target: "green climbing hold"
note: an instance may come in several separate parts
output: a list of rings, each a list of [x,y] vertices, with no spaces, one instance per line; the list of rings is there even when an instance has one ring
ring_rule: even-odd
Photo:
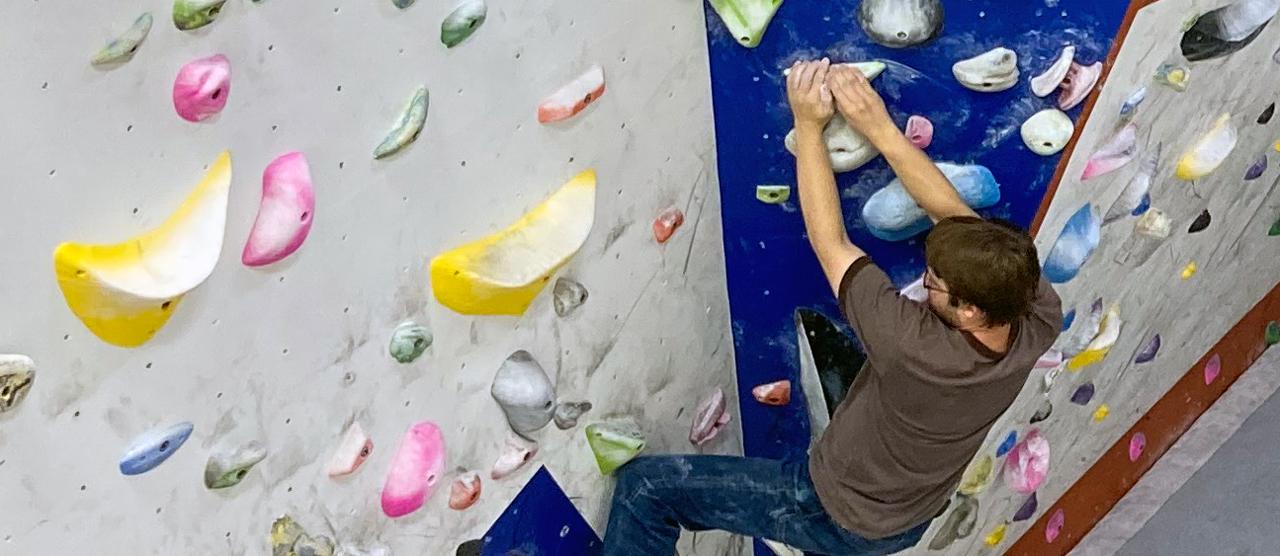
[[[178,30],[194,30],[208,25],[214,21],[220,12],[226,0],[175,0],[173,7],[173,21]]]
[[[401,363],[409,363],[417,359],[433,343],[433,336],[427,328],[412,321],[404,321],[394,330],[390,343],[389,350],[392,357]]]
[[[791,193],[791,187],[787,185],[758,185],[756,188],[756,199],[764,203],[771,204],[782,204],[789,200]]]
[[[459,44],[471,35],[484,23],[487,12],[487,7],[484,0],[463,0],[446,18],[442,23],[440,39],[446,47],[451,48]]]
[[[226,488],[239,484],[253,467],[265,458],[266,450],[258,442],[251,442],[231,450],[216,452],[209,457],[204,473],[204,484],[210,490]]]
[[[374,152],[374,159],[381,159],[394,154],[416,140],[423,127],[427,115],[428,101],[428,91],[424,85],[418,88],[404,109],[394,128],[387,134],[382,143],[377,146]]]
[[[1280,322],[1274,321],[1270,321],[1267,325],[1265,331],[1265,342],[1267,346],[1270,346],[1280,344]]]
[[[746,47],[753,48],[759,44],[766,29],[783,0],[709,0],[710,4],[738,43]]]
[[[110,42],[96,53],[91,60],[92,65],[101,65],[128,62],[148,35],[153,23],[153,19],[150,13],[146,12],[137,18],[128,30]]]
[[[1278,220],[1274,223],[1273,223],[1268,232],[1268,236],[1280,236],[1280,219],[1276,219]]]
[[[603,475],[608,475],[638,455],[645,446],[646,442],[644,437],[637,427],[629,423],[597,423],[588,426],[585,430],[589,445],[596,459],[597,465]]]

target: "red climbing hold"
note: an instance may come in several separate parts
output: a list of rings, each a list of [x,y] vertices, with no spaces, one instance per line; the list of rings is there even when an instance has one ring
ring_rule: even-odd
[[[684,222],[684,215],[680,209],[676,207],[670,207],[661,212],[653,224],[653,231],[655,239],[659,244],[665,243]]]
[[[777,406],[787,405],[790,401],[791,389],[791,384],[789,380],[782,380],[776,382],[760,385],[753,388],[752,393],[756,400],[763,404]]]

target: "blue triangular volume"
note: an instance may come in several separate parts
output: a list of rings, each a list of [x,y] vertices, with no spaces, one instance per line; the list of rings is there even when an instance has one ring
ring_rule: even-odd
[[[484,535],[480,555],[485,556],[596,556],[602,553],[602,542],[565,494],[544,466],[538,470]]]

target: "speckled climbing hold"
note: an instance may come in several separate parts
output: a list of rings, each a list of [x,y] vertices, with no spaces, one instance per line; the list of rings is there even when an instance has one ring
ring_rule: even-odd
[[[1137,364],[1147,363],[1155,359],[1161,347],[1161,338],[1159,334],[1155,334],[1151,338],[1136,355],[1134,361]]]
[[[266,450],[261,444],[255,441],[251,441],[243,445],[216,451],[209,456],[204,472],[204,483],[207,489],[216,489],[227,488],[239,484],[252,468],[266,457]]]
[[[1073,279],[1098,245],[1100,239],[1101,221],[1092,204],[1087,203],[1079,209],[1069,218],[1060,234],[1050,250],[1043,265],[1043,272],[1046,279],[1053,283],[1064,283]]]
[[[192,122],[203,121],[221,112],[227,103],[231,88],[231,69],[229,60],[222,53],[207,57],[197,59],[182,65],[175,79],[172,92],[172,100],[178,115],[185,120]]]
[[[1189,69],[1183,66],[1165,63],[1158,66],[1154,77],[1155,81],[1168,87],[1177,92],[1184,92],[1188,85],[1191,74]]]
[[[1015,491],[1025,494],[1033,493],[1047,476],[1050,462],[1050,446],[1048,440],[1041,435],[1038,429],[1033,428],[1028,431],[1021,442],[1016,445],[1005,460],[1004,471],[1005,482]]]
[[[560,317],[566,317],[571,314],[589,298],[589,291],[581,283],[562,277],[557,279],[553,289],[553,305],[555,313]]]
[[[1180,41],[1180,48],[1183,55],[1190,63],[1224,57],[1238,51],[1253,42],[1280,7],[1280,3],[1270,0],[1238,0],[1201,15],[1190,28],[1186,30]]]
[[[286,514],[276,519],[272,524],[268,540],[272,549],[272,556],[295,556],[291,554],[293,545],[299,537],[305,534],[305,530],[290,516]]]
[[[1238,139],[1237,130],[1230,120],[1230,113],[1220,115],[1210,130],[1192,145],[1180,158],[1176,171],[1176,176],[1183,180],[1193,180],[1201,178],[1212,172],[1222,163],[1235,147]]]
[[[1202,211],[1198,217],[1192,222],[1188,229],[1188,234],[1194,234],[1207,229],[1212,220],[1210,212],[1207,209]]]
[[[594,455],[601,474],[608,475],[621,466],[635,457],[642,451],[646,444],[645,438],[638,428],[634,423],[626,422],[595,423],[588,426],[585,431],[589,445]]]
[[[1198,267],[1195,261],[1191,261],[1183,268],[1180,274],[1181,279],[1185,281],[1193,277],[1198,271]]]
[[[582,74],[543,100],[537,110],[537,120],[544,124],[568,119],[580,113],[604,94],[606,89],[605,78],[602,68],[598,65],[593,65]]]
[[[437,300],[454,311],[469,315],[520,315],[550,280],[550,276],[570,259],[586,240],[594,222],[596,179],[594,171],[588,170],[579,174],[514,224],[499,232],[438,255],[431,262],[431,286]]]
[[[766,405],[779,406],[786,405],[790,402],[791,396],[791,382],[788,380],[781,380],[775,382],[759,385],[752,389],[753,396],[759,402]]]
[[[684,213],[677,207],[672,206],[661,211],[654,221],[652,227],[655,240],[658,244],[663,244],[671,238],[675,232],[684,222]]]
[[[1087,382],[1080,385],[1071,396],[1071,402],[1080,405],[1087,405],[1092,399],[1095,393],[1095,388],[1092,382]]]
[[[1045,109],[1033,115],[1024,122],[1020,129],[1021,136],[1026,146],[1035,153],[1044,156],[1049,156],[1060,152],[1066,145],[1074,133],[1074,125],[1070,118],[1062,111],[1055,109]]]
[[[1266,326],[1264,332],[1264,343],[1269,346],[1280,344],[1280,322],[1272,320]],[[3,387],[0,386],[0,408],[3,408]],[[3,356],[0,356],[0,368],[3,368]],[[0,377],[0,384],[4,382]]]
[[[962,479],[956,491],[964,495],[974,496],[985,490],[990,484],[994,475],[993,471],[995,467],[994,460],[990,455],[982,455],[968,466],[963,473]]]
[[[578,422],[582,415],[590,411],[593,407],[590,402],[582,401],[584,402],[561,402],[556,405],[553,416],[555,424],[560,430],[567,430],[577,426]]]
[[[1088,180],[1114,171],[1129,163],[1136,155],[1138,151],[1137,140],[1137,126],[1131,122],[1126,124],[1118,130],[1104,143],[1096,149],[1090,157],[1080,179]]]
[[[1104,420],[1109,414],[1109,406],[1106,404],[1100,404],[1096,409],[1092,417],[1095,422],[1100,422]]]
[[[1006,523],[1001,523],[994,528],[984,539],[984,543],[988,546],[995,546],[1001,543],[1005,536],[1007,525]]]
[[[501,365],[495,375],[491,388],[491,394],[501,407],[512,429],[517,433],[525,435],[540,429],[552,420],[555,409],[555,392],[554,387],[543,369],[528,351],[520,350],[511,354]]]
[[[753,48],[759,44],[770,22],[783,0],[707,0],[735,40],[744,47]]]
[[[1138,171],[1128,183],[1120,195],[1108,210],[1103,219],[1103,225],[1108,224],[1114,221],[1134,214],[1135,209],[1142,205],[1144,199],[1149,199],[1148,195],[1152,181],[1158,169],[1160,159],[1163,149],[1163,143],[1158,143],[1140,161]]]
[[[969,59],[961,60],[953,65],[953,76],[965,87],[978,92],[997,92],[1006,90],[1014,86],[1018,82],[1019,72],[1017,65],[1017,54],[1012,50],[1002,47],[998,47],[989,51]]]
[[[975,498],[964,495],[958,495],[952,509],[943,523],[938,529],[928,546],[929,550],[943,550],[959,539],[968,537],[972,532],[976,523],[979,507],[979,503]]]
[[[852,128],[844,118],[838,112],[826,125],[823,132],[823,139],[827,149],[833,172],[839,173],[851,171],[860,167],[881,154],[867,138]],[[795,130],[791,129],[784,139],[784,146],[793,156],[796,152],[796,143]]]
[[[1063,509],[1057,509],[1050,517],[1046,524],[1045,531],[1045,538],[1047,543],[1053,543],[1059,536],[1062,528],[1065,524],[1065,515]]]
[[[1142,214],[1135,223],[1133,232],[1121,245],[1114,258],[1115,262],[1119,264],[1134,267],[1144,264],[1172,233],[1172,222],[1163,211],[1156,209],[1150,209]]]
[[[1041,401],[1040,405],[1030,419],[1028,424],[1035,424],[1043,421],[1049,418],[1052,414],[1053,406],[1050,400],[1045,396]]]
[[[487,6],[483,0],[462,0],[457,6],[446,18],[442,23],[441,28],[440,40],[446,47],[451,48],[459,44],[474,33],[485,21],[487,13]]]
[[[1017,439],[1017,431],[1015,430],[1009,432],[1001,443],[997,448],[996,453],[996,457],[1001,457],[1008,453],[1016,445]]]
[[[1024,521],[1031,518],[1035,513],[1038,508],[1038,501],[1036,493],[1032,492],[1015,513],[1012,520],[1014,522]]]
[[[917,115],[911,115],[908,120],[904,130],[904,134],[912,144],[918,148],[923,149],[927,148],[932,142],[934,131],[934,127],[931,121],[923,116]]]
[[[124,33],[113,39],[96,53],[91,60],[92,65],[103,65],[126,62],[131,59],[148,35],[153,23],[153,18],[150,12],[146,12],[135,19],[132,25]]]
[[[790,199],[791,191],[791,187],[787,185],[758,185],[756,188],[756,199],[767,204],[781,204],[786,202]]]
[[[420,508],[432,493],[445,465],[446,451],[444,439],[439,427],[429,421],[422,421],[412,426],[405,434],[393,458],[381,495],[381,507],[386,516],[396,518],[409,514]]]
[[[1221,373],[1221,357],[1217,354],[1213,354],[1206,363],[1203,369],[1204,384],[1208,385],[1212,384]]]
[[[254,267],[270,264],[285,258],[301,247],[311,229],[315,208],[315,199],[309,167],[306,156],[299,152],[290,152],[276,158],[264,169],[262,195],[257,216],[242,252],[242,263],[247,266]]]
[[[944,18],[944,10],[940,0],[863,0],[860,4],[857,19],[861,28],[872,41],[883,46],[894,48],[902,48],[922,44],[931,40],[941,31]]]
[[[731,414],[726,412],[726,400],[721,388],[716,387],[698,405],[692,421],[689,436],[690,443],[696,446],[701,446],[713,439],[731,421]]]
[[[28,356],[17,354],[0,354],[0,415],[13,410],[24,400],[34,383],[36,371],[34,361]]]
[[[1069,370],[1075,371],[1103,360],[1119,338],[1123,322],[1120,317],[1118,305],[1112,305],[1107,310],[1099,326],[1098,333],[1090,342],[1085,349],[1071,358],[1066,365]]]
[[[502,451],[492,467],[490,475],[492,479],[497,480],[507,477],[522,467],[537,454],[538,444],[511,434],[507,439]]]
[[[392,0],[393,5],[400,9],[405,9],[409,7],[414,4],[417,0]]]
[[[870,233],[883,241],[902,241],[925,232],[932,226],[932,222],[925,211],[920,207],[906,190],[900,179],[895,178],[889,184],[873,193],[863,206],[861,213]],[[982,209],[996,205],[1001,199],[1000,185],[990,170],[980,165],[959,165],[937,161],[936,166],[949,181],[964,202],[974,209]]]
[[[1046,97],[1060,86],[1067,75],[1072,66],[1076,49],[1073,45],[1066,45],[1053,64],[1044,72],[1031,79],[1031,88],[1034,94],[1039,97]]]
[[[1069,110],[1080,104],[1094,88],[1100,76],[1103,64],[1099,62],[1086,66],[1072,62],[1066,78],[1062,83],[1058,103],[1059,108],[1064,111]]]
[[[1276,104],[1273,102],[1268,105],[1256,120],[1259,125],[1264,125],[1269,123],[1273,117],[1276,109]]]
[[[388,157],[402,150],[417,139],[425,123],[427,115],[429,102],[429,90],[424,86],[420,86],[416,90],[402,111],[394,126],[385,136],[383,140],[375,149],[373,154],[375,159],[380,159]]]
[[[480,475],[473,471],[468,471],[458,476],[451,485],[448,507],[454,510],[464,510],[472,506],[480,497],[482,490],[482,483]]]
[[[393,331],[389,346],[389,352],[394,359],[401,363],[411,363],[423,354],[433,343],[433,335],[427,328],[413,321],[405,321],[398,325]]]
[[[125,475],[136,475],[150,471],[173,455],[185,442],[189,438],[194,426],[189,422],[182,422],[163,429],[155,429],[141,435],[132,442],[119,462],[119,471]]]
[[[1259,158],[1248,167],[1244,176],[1244,180],[1251,181],[1261,177],[1266,172],[1268,165],[1268,159],[1265,153],[1257,157]]]
[[[1142,86],[1132,92],[1122,105],[1119,114],[1121,120],[1127,122],[1132,120],[1138,108],[1145,99],[1147,92],[1146,86]]]
[[[70,309],[99,339],[120,347],[135,347],[146,342],[165,324],[184,295],[202,283],[211,274],[221,252],[231,175],[230,153],[223,152],[211,166],[202,181],[160,226],[117,244],[61,243],[54,252],[54,264],[59,286]]]
[[[1144,433],[1140,432],[1135,432],[1130,439],[1128,449],[1128,457],[1131,462],[1135,462],[1140,458],[1144,451],[1146,446],[1146,438]]]
[[[210,24],[217,18],[226,0],[174,0],[172,18],[175,25],[179,30],[193,30]]]
[[[348,427],[342,439],[326,465],[326,472],[329,477],[337,477],[351,474],[361,466],[371,454],[373,447],[373,443],[363,430],[359,423],[353,421]]]

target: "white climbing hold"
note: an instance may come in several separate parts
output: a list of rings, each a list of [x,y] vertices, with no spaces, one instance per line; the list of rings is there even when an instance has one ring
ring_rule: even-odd
[[[1018,81],[1020,73],[1017,67],[1017,54],[1012,50],[1002,47],[998,47],[989,51],[974,57],[957,62],[953,66],[953,73],[956,79],[965,87],[978,92],[997,92],[1006,90],[1014,86]]]
[[[1024,122],[1020,130],[1022,139],[1028,148],[1037,154],[1044,156],[1049,156],[1060,152],[1066,145],[1074,133],[1074,125],[1070,118],[1062,111],[1055,109],[1045,109],[1037,113]]]

